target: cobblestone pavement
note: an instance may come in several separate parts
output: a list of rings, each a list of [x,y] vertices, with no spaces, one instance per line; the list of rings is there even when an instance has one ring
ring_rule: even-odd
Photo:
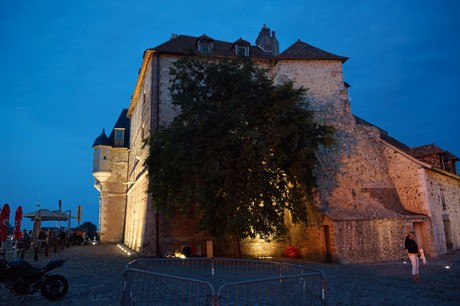
[[[82,246],[72,246],[63,250],[59,250],[56,254],[51,252],[49,257],[40,256],[38,261],[34,261],[32,254],[26,253],[25,260],[35,267],[42,267],[51,259],[65,259],[64,267],[51,271],[55,273],[61,274],[67,278],[69,283],[69,290],[62,300],[55,301],[50,301],[46,299],[38,292],[32,295],[26,296],[20,296],[9,294],[9,290],[3,287],[0,290],[0,305],[22,305],[26,306],[45,305],[64,305],[68,306],[93,305],[120,305],[121,293],[123,281],[122,274],[126,265],[133,258],[128,258],[121,250],[114,245],[86,245]],[[14,254],[7,254],[11,257]]]
[[[418,284],[411,283],[410,263],[404,264],[402,260],[398,261],[375,264],[333,265],[329,264],[307,263],[298,259],[292,262],[324,271],[327,279],[328,287],[327,293],[328,305],[434,305],[438,306],[447,305],[460,305],[460,250],[434,258],[428,258],[428,265],[421,267],[420,273],[422,282]],[[133,258],[128,258],[121,250],[114,245],[88,245],[70,247],[48,257],[40,257],[38,261],[33,261],[31,254],[26,255],[26,259],[34,266],[38,267],[46,264],[49,259],[56,258],[66,259],[64,266],[56,272],[65,276],[69,282],[69,290],[62,300],[56,301],[48,301],[38,293],[26,297],[12,295],[4,286],[0,290],[0,305],[64,305],[68,306],[77,305],[120,305],[121,292],[123,281],[122,274],[126,265]],[[14,254],[9,253],[9,259]]]
[[[410,261],[406,258],[400,261],[396,261],[374,264],[333,265],[308,263],[308,266],[322,270],[326,276],[328,286],[327,295],[328,305],[400,305],[409,306],[413,305],[422,306],[428,305],[439,306],[460,305],[460,249],[447,254],[432,258],[427,258],[429,264],[420,266],[420,274],[421,282],[417,284],[412,282]]]

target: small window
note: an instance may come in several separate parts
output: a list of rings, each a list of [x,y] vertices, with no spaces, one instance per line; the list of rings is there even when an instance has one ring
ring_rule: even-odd
[[[236,55],[238,56],[247,57],[249,52],[248,47],[246,46],[241,46],[237,45],[236,48]]]
[[[445,190],[442,188],[439,189],[440,193],[440,198],[442,209],[443,211],[447,210],[447,207],[445,197]]]
[[[198,52],[202,54],[211,54],[213,51],[213,45],[214,39],[204,34],[197,39],[197,42]]]
[[[114,144],[116,147],[120,147],[124,146],[125,131],[122,129],[115,129],[114,138]]]
[[[247,41],[241,38],[239,38],[239,39],[235,41],[232,48],[234,48],[235,52],[236,55],[240,57],[248,57],[249,55],[249,49],[250,43]]]
[[[123,138],[124,134],[124,132],[122,131],[116,131],[116,138]]]
[[[211,43],[207,42],[199,42],[198,46],[199,48],[199,53],[206,54],[210,54],[211,52],[212,46],[211,48]]]

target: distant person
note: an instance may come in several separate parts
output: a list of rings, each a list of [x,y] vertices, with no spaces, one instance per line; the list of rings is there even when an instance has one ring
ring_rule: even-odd
[[[30,237],[28,231],[25,229],[23,229],[23,234],[21,239],[25,241],[30,241]]]
[[[40,229],[40,231],[38,237],[39,240],[45,240],[46,238],[46,234],[44,230]]]
[[[67,236],[66,232],[61,230],[59,234],[59,240],[61,248],[62,249],[64,249],[64,247],[67,243]]]
[[[28,235],[27,230],[23,229],[23,234],[21,238],[17,243],[16,249],[17,251],[17,255],[20,254],[22,260],[23,258],[24,260],[24,255],[26,250],[30,248],[31,242],[31,240],[29,234]]]
[[[407,249],[409,258],[411,262],[412,267],[412,271],[411,272],[413,277],[413,281],[414,283],[418,283],[420,282],[419,273],[419,248],[416,242],[415,237],[415,232],[412,231],[406,236],[405,241],[405,249]]]

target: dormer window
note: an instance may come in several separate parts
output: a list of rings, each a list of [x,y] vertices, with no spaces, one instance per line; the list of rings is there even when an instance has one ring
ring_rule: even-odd
[[[249,52],[248,47],[246,46],[236,46],[236,53],[238,56],[247,57]]]
[[[125,138],[125,133],[124,129],[118,129],[116,128],[114,132],[114,146],[119,147],[124,146]]]
[[[244,40],[241,37],[239,40],[235,41],[234,46],[235,51],[235,55],[241,57],[248,57],[249,55],[249,48],[250,44],[249,42]]]
[[[197,43],[198,48],[198,52],[201,54],[211,54],[213,49],[213,42],[214,40],[212,38],[205,35],[203,35],[199,37]]]
[[[210,44],[207,42],[199,42],[198,46],[199,48],[199,53],[204,54],[209,54],[211,53],[211,49],[212,49]]]

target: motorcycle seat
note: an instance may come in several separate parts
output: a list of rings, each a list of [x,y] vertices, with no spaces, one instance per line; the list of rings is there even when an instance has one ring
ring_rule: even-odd
[[[53,259],[55,260],[50,260],[44,268],[55,267],[61,266],[64,262],[66,260],[58,259]]]
[[[7,265],[11,268],[17,268],[21,267],[24,268],[28,268],[32,267],[27,261],[23,260],[16,260],[14,261],[9,261]]]

